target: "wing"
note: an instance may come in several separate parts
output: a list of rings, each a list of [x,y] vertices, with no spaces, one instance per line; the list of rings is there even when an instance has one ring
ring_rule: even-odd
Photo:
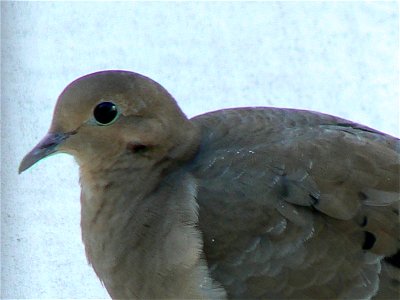
[[[204,250],[212,276],[224,286],[231,298],[369,298],[378,292],[381,297],[397,297],[399,289],[399,237],[399,140],[369,128],[332,116],[306,111],[270,108],[245,108],[219,111],[199,116],[192,119],[202,130],[202,143],[199,153],[190,166],[191,171],[198,180],[199,226],[203,234]]]

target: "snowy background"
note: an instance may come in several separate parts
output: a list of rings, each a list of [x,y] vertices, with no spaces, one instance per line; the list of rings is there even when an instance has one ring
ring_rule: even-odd
[[[59,155],[43,161],[22,175],[16,175],[19,162],[47,131],[58,94],[71,81],[85,74],[104,69],[123,69],[135,71],[151,77],[168,89],[189,116],[216,109],[239,106],[273,106],[311,109],[344,117],[399,136],[399,56],[399,15],[397,2],[252,2],[187,3],[105,2],[1,2],[1,9],[1,168],[1,284],[2,298],[107,298],[108,296],[86,261],[80,235],[80,215],[78,169],[72,158],[65,155]]]

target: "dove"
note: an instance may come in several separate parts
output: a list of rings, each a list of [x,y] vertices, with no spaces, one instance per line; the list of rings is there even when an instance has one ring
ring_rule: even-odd
[[[70,83],[58,98],[50,128],[45,136],[21,161],[19,172],[24,171],[43,158],[58,153],[72,154],[79,166],[81,191],[81,221],[82,237],[88,261],[113,299],[393,299],[399,297],[400,281],[399,161],[400,143],[398,138],[341,118],[311,111],[265,107],[250,107],[218,110],[188,119],[167,90],[151,79],[133,72],[118,70],[109,70],[86,75]]]

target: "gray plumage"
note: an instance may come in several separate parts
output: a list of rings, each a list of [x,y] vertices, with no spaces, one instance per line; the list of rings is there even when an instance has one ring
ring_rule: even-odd
[[[74,155],[80,167],[82,215],[82,235],[88,259],[113,298],[201,298],[308,299],[337,298],[344,299],[397,298],[400,290],[399,167],[400,143],[398,139],[364,126],[336,117],[309,111],[272,108],[243,108],[222,110],[205,114],[188,120],[165,89],[150,79],[135,73],[120,71],[106,71],[88,75],[70,84],[59,97],[49,135],[22,160],[20,172],[45,156],[57,152],[65,152]],[[111,124],[97,124],[93,113],[100,103],[113,102],[120,112]]]

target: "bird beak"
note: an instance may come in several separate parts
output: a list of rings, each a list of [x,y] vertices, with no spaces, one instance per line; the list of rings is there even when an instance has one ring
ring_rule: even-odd
[[[52,154],[56,153],[60,144],[73,133],[61,133],[49,132],[23,159],[20,164],[19,169],[19,174],[31,167],[34,164],[40,160]]]

